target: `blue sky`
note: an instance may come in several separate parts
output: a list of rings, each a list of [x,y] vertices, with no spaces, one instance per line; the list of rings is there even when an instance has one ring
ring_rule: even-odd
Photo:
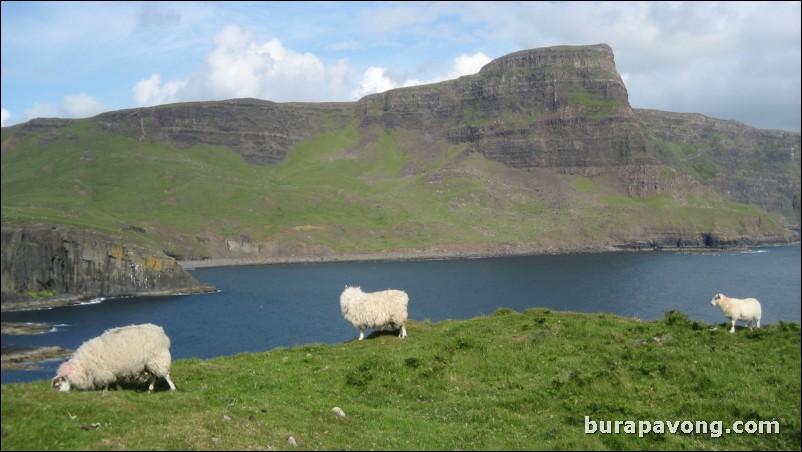
[[[562,45],[610,44],[633,107],[702,114],[721,119],[735,119],[756,127],[800,132],[801,38],[799,2],[261,2],[2,2],[2,126],[9,126],[37,117],[86,118],[106,111],[177,102],[253,97],[280,102],[350,101],[386,89],[445,80],[476,72],[488,61],[519,50]]]

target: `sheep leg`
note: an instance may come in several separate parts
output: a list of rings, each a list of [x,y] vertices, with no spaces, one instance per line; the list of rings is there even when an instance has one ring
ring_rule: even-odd
[[[358,340],[363,340],[364,336],[364,330],[361,329],[359,330],[360,332]]]
[[[148,392],[153,392],[155,387],[155,384],[158,378],[157,374],[153,374],[150,380]],[[170,390],[174,391],[176,390],[176,386],[175,385],[171,379],[169,373],[167,373],[164,377],[170,388]]]
[[[400,329],[399,338],[403,338],[407,335],[405,326],[406,325],[402,324]]]
[[[732,326],[730,330],[730,333],[735,333],[736,329],[735,327],[736,321],[736,320],[731,320]]]
[[[166,380],[171,390],[174,391],[177,389],[175,385],[171,379],[169,374],[168,372],[165,376],[165,380]]]

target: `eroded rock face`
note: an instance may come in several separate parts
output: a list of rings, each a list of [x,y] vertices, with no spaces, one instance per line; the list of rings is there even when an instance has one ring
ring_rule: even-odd
[[[214,289],[199,282],[172,258],[158,251],[126,243],[113,236],[71,227],[38,225],[28,225],[23,227],[7,226],[2,227],[2,304],[4,310],[14,305],[52,297],[77,299],[90,299],[95,297],[202,292]]]
[[[563,168],[654,164],[659,160],[653,143],[630,107],[626,88],[616,69],[612,48],[605,44],[588,46],[561,46],[517,52],[492,61],[477,74],[435,84],[391,90],[348,103],[278,103],[254,99],[183,103],[108,112],[92,119],[101,129],[140,140],[167,143],[179,147],[207,144],[225,146],[236,151],[249,163],[267,165],[283,160],[295,144],[328,128],[343,126],[356,117],[362,127],[377,125],[387,129],[403,129],[423,131],[445,138],[453,144],[468,143],[472,149],[514,168]],[[44,122],[31,123],[32,131],[46,126]]]
[[[330,103],[314,104],[278,104],[269,101],[254,99],[236,99],[223,101],[182,103],[104,113],[94,118],[94,122],[105,131],[122,134],[136,139],[171,144],[182,149],[201,144],[225,146],[237,152],[250,164],[266,165],[282,161],[296,143],[322,130],[321,117],[325,115],[333,125],[348,120],[353,107],[349,104]]]
[[[606,43],[593,46],[563,46],[517,52],[489,62],[478,74],[439,84],[397,89],[365,97],[358,102],[357,109],[364,125],[377,123],[389,128],[406,127],[441,130],[453,144],[468,143],[472,149],[514,168],[573,168],[655,164],[659,161],[655,148],[642,124],[636,119],[629,104],[627,90],[615,67],[612,49]]]
[[[665,112],[653,110],[635,109],[635,114],[658,143],[661,149],[661,161],[681,172],[689,173],[703,185],[723,194],[732,201],[760,206],[766,210],[781,213],[789,224],[798,226],[800,222],[800,134],[776,130],[767,130],[754,128],[737,121],[716,119],[697,114]]]

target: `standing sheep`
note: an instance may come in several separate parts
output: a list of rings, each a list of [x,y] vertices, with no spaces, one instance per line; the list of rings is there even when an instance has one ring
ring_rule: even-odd
[[[62,391],[68,391],[73,387],[82,390],[101,388],[108,389],[109,385],[123,381],[137,381],[145,371],[151,374],[149,392],[153,392],[155,383],[158,377],[164,378],[172,390],[177,390],[169,374],[171,365],[170,342],[162,327],[151,324],[143,324],[116,328],[108,330],[98,337],[88,340],[78,348],[71,359],[61,365],[52,381],[52,386]]]
[[[735,298],[731,298],[720,293],[715,295],[711,302],[712,306],[718,306],[731,321],[732,325],[730,332],[735,334],[735,325],[737,320],[745,321],[751,326],[751,322],[756,321],[757,328],[760,328],[760,323],[762,315],[762,311],[761,306],[758,300],[754,298],[739,299]]]
[[[364,330],[371,328],[383,328],[393,325],[400,328],[399,338],[407,337],[405,325],[408,317],[407,307],[409,298],[406,292],[399,290],[388,290],[371,293],[364,293],[360,287],[352,287],[346,286],[340,297],[341,312],[345,319],[360,331],[359,340],[364,339]]]

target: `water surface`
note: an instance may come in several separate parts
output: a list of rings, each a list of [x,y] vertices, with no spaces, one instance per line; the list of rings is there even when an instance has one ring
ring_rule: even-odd
[[[55,327],[50,333],[33,336],[2,336],[2,344],[55,345],[73,349],[109,328],[140,323],[161,324],[171,339],[173,359],[208,358],[310,343],[338,343],[355,339],[359,333],[343,319],[339,309],[339,295],[346,285],[359,285],[366,291],[402,289],[410,295],[409,314],[413,320],[434,322],[450,319],[466,319],[491,314],[501,306],[521,312],[532,307],[590,313],[612,313],[625,317],[653,320],[661,318],[669,310],[679,310],[695,320],[711,323],[724,323],[722,311],[709,305],[712,297],[719,292],[738,298],[755,297],[763,304],[763,325],[779,321],[800,322],[800,245],[772,248],[756,248],[746,252],[724,252],[704,254],[680,254],[659,252],[586,254],[390,262],[361,262],[200,268],[192,271],[196,278],[219,289],[216,293],[179,296],[121,298],[83,305],[36,311],[2,313],[3,322],[45,322]],[[2,383],[52,378],[61,360],[44,361],[37,371],[2,371]],[[408,328],[409,337],[414,339],[414,328]]]

